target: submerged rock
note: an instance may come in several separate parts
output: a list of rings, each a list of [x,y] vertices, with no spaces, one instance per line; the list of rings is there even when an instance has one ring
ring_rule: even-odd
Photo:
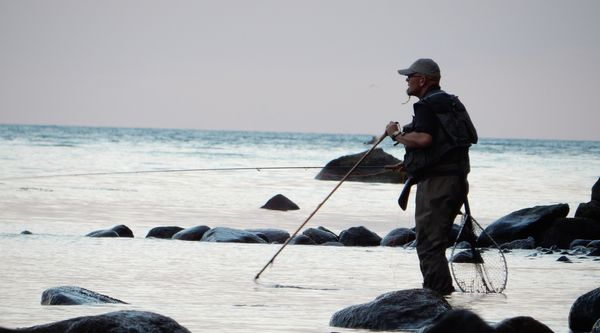
[[[242,230],[224,227],[217,227],[205,232],[201,240],[201,241],[208,242],[222,242],[245,243],[267,243],[262,238],[251,232],[246,231]]]
[[[181,230],[173,235],[171,239],[190,241],[198,241],[202,239],[205,233],[209,231],[211,227],[204,225],[200,225]]]
[[[7,329],[0,327],[0,332],[41,333],[114,333],[190,333],[190,331],[172,319],[162,315],[150,312],[129,310],[124,310],[93,316],[84,316],[32,327],[15,329]]]
[[[176,226],[161,226],[153,228],[147,233],[146,238],[148,238],[171,239],[173,235],[180,231],[184,230],[184,228]]]
[[[339,242],[339,237],[332,232],[322,227],[317,228],[311,228],[304,230],[302,234],[310,238],[317,244],[323,244],[329,242]]]
[[[513,317],[515,318],[506,319],[501,322],[496,326],[495,331],[497,333],[554,333],[549,327],[533,318],[528,316]]]
[[[349,328],[357,328],[375,330],[412,330],[421,328],[431,323],[432,319],[452,309],[450,305],[440,294],[428,289],[412,289],[392,292],[381,295],[371,302],[363,304],[354,305],[336,312],[332,317],[330,321],[330,326]]]
[[[415,240],[416,238],[416,233],[412,229],[404,228],[396,228],[391,231],[381,240],[380,245],[383,246],[395,247],[398,246],[403,246]]]
[[[419,333],[493,333],[496,331],[483,320],[483,319],[473,312],[469,310],[459,309],[461,310],[452,310],[447,312],[436,318],[433,324],[426,327],[419,331]]]
[[[49,288],[42,293],[41,304],[44,305],[80,305],[87,304],[110,303],[128,304],[124,302],[113,298],[84,288],[73,286],[60,286],[62,287]]]
[[[569,326],[572,331],[582,331],[586,332],[590,331],[595,323],[600,317],[600,288],[597,288],[577,298],[570,310],[569,317]]]
[[[133,233],[130,228],[124,225],[118,225],[109,229],[97,230],[90,233],[85,236],[92,237],[119,237],[132,238],[134,237]]]
[[[300,208],[293,202],[282,194],[277,194],[266,202],[261,208],[265,209],[274,210],[286,211],[291,210],[299,210]]]
[[[390,154],[384,152],[382,148],[376,148],[371,153],[352,174],[348,176],[347,181],[373,182],[386,183],[403,183],[406,179],[406,173],[385,169],[384,165],[392,165],[402,162]],[[314,177],[319,180],[341,180],[363,156],[367,151],[356,154],[343,156],[331,161]]]
[[[261,234],[266,237],[268,243],[277,243],[281,244],[285,242],[290,236],[288,232],[284,230],[272,228],[260,228],[256,229],[245,229],[248,231],[258,235]]]
[[[379,246],[382,240],[380,236],[363,226],[357,227],[352,227],[340,233],[339,242],[347,246]]]

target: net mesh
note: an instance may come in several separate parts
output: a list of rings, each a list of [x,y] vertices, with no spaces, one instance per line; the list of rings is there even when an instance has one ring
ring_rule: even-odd
[[[505,258],[503,252],[493,240],[471,216],[465,214],[462,218],[461,225],[461,230],[454,246],[449,260],[453,277],[457,285],[461,291],[471,293],[501,293],[506,287],[508,272]],[[487,243],[485,247],[480,246],[482,238],[487,238]]]

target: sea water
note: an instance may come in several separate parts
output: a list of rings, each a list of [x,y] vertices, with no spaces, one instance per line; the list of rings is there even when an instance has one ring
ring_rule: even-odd
[[[152,227],[174,225],[182,227],[201,225],[241,228],[280,228],[292,233],[333,189],[337,182],[315,180],[317,168],[338,157],[368,150],[372,135],[250,132],[0,125],[0,327],[22,327],[80,316],[125,309],[152,311],[170,316],[193,332],[211,331],[240,332],[358,332],[328,326],[332,314],[347,306],[370,301],[384,292],[420,287],[421,279],[415,250],[399,248],[348,248],[309,246],[288,246],[256,282],[252,279],[281,245],[223,244],[146,239],[145,235]],[[579,203],[590,201],[591,188],[600,175],[600,142],[484,138],[471,149],[470,200],[473,214],[484,226],[517,209],[567,202],[572,216]],[[507,255],[509,281],[504,294],[473,295],[454,292],[448,299],[454,307],[472,309],[490,323],[521,315],[533,316],[558,332],[568,332],[568,310],[578,296],[600,286],[600,262],[590,258],[572,257],[573,265],[555,261],[559,254],[531,256],[535,251],[515,251]],[[305,227],[324,226],[337,233],[354,226],[364,226],[382,236],[396,227],[414,227],[412,197],[407,212],[396,206],[401,184],[345,182]],[[60,285],[76,285],[123,300],[129,305],[60,306],[40,306],[42,290]],[[123,223],[133,230],[135,239],[103,239],[82,237],[91,231],[108,228]],[[268,199],[280,193],[297,203],[301,210],[284,212],[259,209]],[[379,146],[401,160],[404,151],[387,139]],[[33,235],[20,235],[22,230],[32,231]]]

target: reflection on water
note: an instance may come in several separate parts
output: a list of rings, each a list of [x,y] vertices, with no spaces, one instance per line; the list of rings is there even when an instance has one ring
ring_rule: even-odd
[[[307,246],[288,246],[256,282],[252,278],[281,245],[235,244],[207,243],[137,238],[131,239],[104,239],[75,236],[0,234],[0,250],[2,257],[0,264],[0,325],[8,327],[22,327],[75,317],[126,309],[154,311],[171,317],[194,332],[210,331],[249,332],[364,332],[328,327],[329,320],[333,313],[350,305],[367,302],[388,291],[420,287],[421,280],[415,250],[395,248],[350,248]],[[507,255],[510,279],[504,294],[453,294],[448,298],[453,307],[472,309],[489,322],[497,322],[506,318],[525,315],[534,317],[558,332],[568,332],[568,315],[570,307],[577,297],[597,287],[600,280],[600,262],[593,259],[573,256],[573,264],[557,262],[558,254],[529,257],[530,251],[515,251]],[[59,306],[40,306],[42,290],[60,285],[77,285],[125,301],[130,305]]]

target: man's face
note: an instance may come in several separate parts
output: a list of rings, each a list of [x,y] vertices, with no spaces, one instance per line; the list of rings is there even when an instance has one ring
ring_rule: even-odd
[[[423,76],[419,74],[412,74],[407,76],[406,80],[408,86],[406,92],[408,96],[417,96],[418,98],[418,93],[420,90],[424,81],[424,76]]]

